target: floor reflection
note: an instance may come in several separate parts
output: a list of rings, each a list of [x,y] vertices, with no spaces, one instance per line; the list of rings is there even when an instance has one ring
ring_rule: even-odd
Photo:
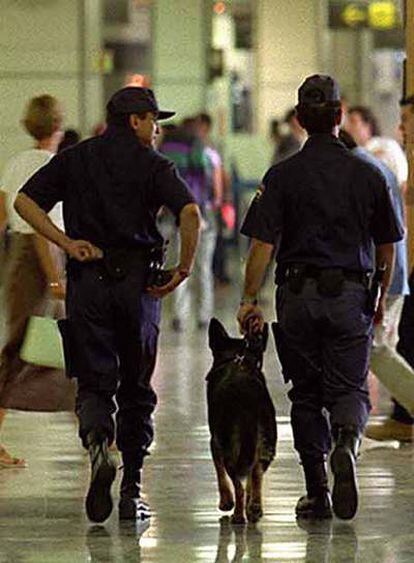
[[[79,445],[76,422],[71,414],[11,413],[6,419],[2,439],[13,452],[28,459],[28,468],[24,470],[0,470],[0,562],[27,563],[130,563],[213,563],[233,561],[307,563],[410,563],[414,562],[413,485],[414,450],[411,445],[400,447],[395,443],[377,443],[364,440],[358,464],[361,499],[359,515],[352,523],[330,522],[295,522],[294,506],[304,491],[302,473],[293,448],[286,388],[281,379],[273,346],[269,345],[265,361],[265,374],[277,408],[279,437],[277,457],[266,475],[264,486],[264,518],[257,527],[235,527],[217,511],[218,494],[214,470],[209,451],[209,435],[206,416],[205,377],[211,363],[206,334],[190,329],[182,335],[172,334],[169,329],[167,304],[155,384],[160,399],[156,417],[156,441],[147,462],[144,478],[144,492],[154,512],[150,527],[143,532],[130,524],[119,524],[116,511],[104,527],[89,526],[84,513],[83,498],[89,479],[88,458]],[[238,334],[233,312],[237,307],[237,295],[233,291],[220,297],[217,313],[232,334]],[[383,414],[388,398],[378,389],[377,411]],[[119,479],[113,491],[118,496]]]
[[[336,563],[353,563],[357,561],[358,549],[358,540],[354,528],[351,524],[344,523],[340,523],[330,520],[313,521],[300,519],[297,522],[298,527],[307,533],[305,563],[328,563],[333,561]]]
[[[255,525],[250,524],[245,526],[236,525],[232,525],[230,518],[226,516],[220,519],[219,537],[218,542],[217,555],[214,563],[237,563],[242,561],[246,554],[249,561],[262,561],[262,550],[263,536],[261,530]]]

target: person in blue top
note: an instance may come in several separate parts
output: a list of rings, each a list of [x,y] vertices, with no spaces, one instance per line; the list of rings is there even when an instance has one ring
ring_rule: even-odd
[[[339,87],[330,76],[313,75],[305,80],[298,92],[297,117],[310,137],[298,154],[270,168],[244,222],[242,233],[252,238],[247,264],[243,296],[238,315],[242,330],[259,330],[263,320],[257,297],[265,270],[275,248],[277,261],[276,280],[277,286],[276,303],[278,324],[273,326],[284,379],[292,384],[289,394],[292,404],[291,418],[295,447],[299,453],[305,476],[307,495],[299,499],[295,510],[298,517],[331,518],[333,510],[338,517],[349,520],[357,512],[358,494],[355,463],[361,434],[367,421],[370,408],[367,379],[374,324],[383,318],[394,259],[394,244],[405,236],[396,217],[384,177],[375,167],[352,154],[338,139],[342,114]],[[371,274],[376,264],[386,267],[379,301],[368,288]],[[332,438],[336,444],[330,458],[334,479],[332,502],[329,488],[325,461],[330,451]]]
[[[371,357],[371,369],[386,386],[391,372],[397,378],[402,379],[410,378],[414,381],[414,371],[401,355],[397,354],[398,329],[404,302],[404,297],[410,294],[408,279],[407,239],[405,238],[395,244],[395,256],[393,276],[388,293],[386,314],[382,324],[376,328],[373,351]],[[388,166],[365,149],[357,145],[350,134],[342,130],[340,134],[340,140],[356,155],[377,167],[385,177],[395,212],[402,230],[405,226],[404,204],[398,179]],[[386,425],[369,424],[365,430],[365,435],[372,439],[395,439],[404,442],[411,442],[413,438],[411,423],[398,422],[398,416],[400,412],[411,420],[410,413],[405,413],[402,406],[394,399],[394,411],[393,415],[397,414],[397,419],[390,419]]]
[[[187,185],[179,176],[173,163],[153,149],[158,120],[171,117],[174,113],[160,111],[153,92],[145,88],[127,87],[116,92],[107,104],[107,129],[102,136],[95,137],[59,153],[24,185],[15,202],[16,211],[42,235],[62,248],[69,256],[66,303],[67,317],[61,327],[64,344],[67,373],[78,382],[77,407],[82,444],[89,450],[91,462],[91,481],[86,500],[88,519],[102,523],[112,511],[111,486],[117,471],[108,450],[115,437],[123,462],[119,515],[122,520],[148,517],[148,508],[140,498],[141,469],[153,437],[152,414],[156,404],[156,396],[151,385],[151,377],[155,366],[161,307],[160,298],[171,292],[189,276],[193,266],[200,225],[199,210]],[[180,225],[181,245],[178,265],[170,272],[169,281],[156,280],[162,238],[156,227],[156,216],[162,206],[166,206],[175,216]],[[65,233],[57,228],[46,216],[59,200],[63,202]],[[112,416],[116,409],[116,429]]]

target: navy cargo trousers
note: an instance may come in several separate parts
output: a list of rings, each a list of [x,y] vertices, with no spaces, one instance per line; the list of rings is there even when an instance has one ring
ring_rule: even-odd
[[[316,280],[307,278],[300,293],[293,293],[286,283],[278,287],[276,297],[278,323],[276,330],[277,348],[285,380],[293,384],[288,396],[292,403],[291,418],[295,447],[302,459],[324,460],[331,449],[331,437],[335,437],[335,431],[339,426],[352,425],[362,432],[366,424],[370,409],[367,381],[370,354],[373,337],[373,317],[367,311],[368,290],[361,284],[345,280],[341,296],[326,296],[319,294]]]
[[[155,366],[161,306],[160,301],[144,292],[147,275],[145,264],[137,265],[122,279],[115,279],[107,273],[102,263],[98,262],[79,266],[69,271],[67,294],[67,318],[61,326],[68,375],[77,378],[78,387],[76,409],[80,426],[79,432],[83,445],[87,447],[87,437],[92,430],[112,443],[115,436],[118,449],[123,452],[141,452],[144,456],[153,439],[152,413],[156,405],[156,396],[151,384],[151,377]],[[116,433],[112,415],[116,411]]]

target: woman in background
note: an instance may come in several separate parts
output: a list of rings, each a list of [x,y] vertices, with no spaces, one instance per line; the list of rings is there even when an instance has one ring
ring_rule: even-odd
[[[62,138],[62,112],[58,101],[49,94],[30,99],[23,120],[23,125],[34,140],[34,147],[13,157],[6,165],[1,185],[2,193],[0,199],[4,204],[7,220],[11,235],[10,251],[5,282],[4,295],[6,315],[6,342],[0,357],[0,430],[7,408],[42,411],[74,410],[74,392],[73,383],[65,378],[62,371],[24,363],[20,358],[20,349],[23,343],[27,324],[32,314],[44,315],[47,309],[51,311],[49,302],[53,299],[53,314],[60,317],[63,313],[63,302],[65,291],[63,276],[64,257],[60,250],[35,233],[14,211],[13,205],[16,194],[21,187],[33,174],[53,157]],[[0,444],[0,468],[25,467],[25,461],[12,456]],[[61,208],[57,205],[51,212],[53,221],[62,226]]]

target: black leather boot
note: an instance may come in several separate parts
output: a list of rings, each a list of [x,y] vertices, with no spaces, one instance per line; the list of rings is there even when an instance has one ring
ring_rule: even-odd
[[[141,491],[141,478],[143,459],[141,455],[128,452],[122,452],[123,460],[124,464],[121,485],[119,507],[119,518],[122,520],[133,520],[144,521],[150,518],[150,509],[147,503],[142,500],[140,495]]]
[[[113,506],[111,495],[111,487],[116,475],[116,466],[108,450],[108,439],[97,436],[95,433],[90,433],[87,439],[88,444],[88,448],[91,464],[91,477],[90,484],[86,499],[86,510],[88,518],[93,522],[100,523],[104,522],[111,514]]]
[[[358,507],[358,489],[356,471],[356,460],[360,439],[360,435],[356,427],[352,426],[344,426],[336,428],[337,437],[335,447],[330,459],[331,467],[334,476],[333,499],[333,509],[336,516],[344,520],[352,519],[356,514]]]
[[[300,498],[296,506],[296,514],[298,518],[319,519],[323,519],[332,518],[332,504],[328,486],[328,482],[325,462],[310,460],[305,460],[303,466],[305,476],[307,495]]]

